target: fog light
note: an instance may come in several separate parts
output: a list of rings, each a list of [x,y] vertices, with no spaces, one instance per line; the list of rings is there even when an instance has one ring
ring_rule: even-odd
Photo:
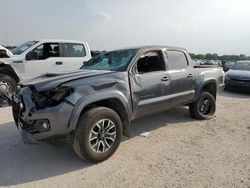
[[[48,129],[49,125],[48,126],[47,122],[43,122],[42,126],[43,126],[44,129]]]
[[[40,132],[45,132],[50,130],[50,125],[48,120],[37,120],[35,124],[35,128]]]

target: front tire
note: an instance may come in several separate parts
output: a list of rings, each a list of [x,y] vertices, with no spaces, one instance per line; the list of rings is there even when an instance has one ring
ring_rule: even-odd
[[[193,103],[192,102],[189,106],[189,110],[192,117],[196,119],[203,120],[214,118],[213,117],[216,110],[216,104],[214,96],[211,93],[207,92],[202,92],[198,99]]]
[[[91,162],[97,163],[105,160],[109,158],[117,149],[121,141],[122,129],[122,124],[120,118],[116,112],[111,109],[104,107],[97,107],[89,110],[85,112],[80,116],[75,134],[74,145],[74,149],[76,153],[81,159],[85,159]]]
[[[15,92],[16,94],[17,88],[17,82],[10,76],[6,74],[0,74],[0,92],[9,97],[10,99]],[[10,106],[8,105],[10,105],[8,101],[6,99],[0,98],[0,107]]]

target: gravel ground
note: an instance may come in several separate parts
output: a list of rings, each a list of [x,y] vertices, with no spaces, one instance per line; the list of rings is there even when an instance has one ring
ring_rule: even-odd
[[[38,145],[24,145],[11,117],[11,108],[0,108],[0,186],[29,187],[136,187],[210,187],[223,187],[227,188],[234,187],[250,187],[250,94],[237,93],[231,92],[225,92],[217,99],[217,111],[214,119],[206,121],[199,121],[190,119],[187,107],[181,107],[135,121],[132,127],[133,133],[133,137],[128,139],[124,138],[116,153],[108,160],[102,163],[95,165],[89,163],[78,159],[70,147],[54,147],[46,144]],[[151,134],[147,137],[142,137],[138,134],[149,130]]]

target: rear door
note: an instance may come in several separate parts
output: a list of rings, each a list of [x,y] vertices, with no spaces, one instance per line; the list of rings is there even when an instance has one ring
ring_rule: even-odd
[[[184,51],[178,50],[165,50],[165,59],[167,63],[167,67],[170,78],[170,84],[168,88],[168,94],[172,100],[171,100],[173,104],[171,105],[175,105],[189,102],[190,101],[195,97],[195,85],[193,71],[193,67],[189,65],[188,59]]]
[[[84,44],[80,43],[63,43],[63,56],[64,66],[65,70],[76,70],[80,69],[84,62],[88,61],[89,59],[88,55],[87,54],[87,50]]]

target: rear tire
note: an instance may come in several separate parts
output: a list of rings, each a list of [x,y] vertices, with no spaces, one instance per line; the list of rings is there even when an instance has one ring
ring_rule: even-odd
[[[12,97],[12,95],[16,93],[17,89],[17,83],[12,77],[7,74],[0,74],[0,92],[2,93],[10,98]],[[0,98],[0,107],[8,106],[10,105],[8,101],[6,99]]]
[[[199,97],[195,102],[190,104],[189,106],[189,110],[192,117],[196,119],[203,120],[214,118],[213,117],[216,110],[216,103],[214,97],[211,93],[207,92],[202,92]]]
[[[74,143],[74,151],[81,159],[85,159],[91,162],[97,163],[105,160],[109,158],[117,149],[121,141],[122,129],[122,123],[117,113],[111,109],[104,107],[97,107],[89,110],[85,112],[80,116],[75,134]]]

